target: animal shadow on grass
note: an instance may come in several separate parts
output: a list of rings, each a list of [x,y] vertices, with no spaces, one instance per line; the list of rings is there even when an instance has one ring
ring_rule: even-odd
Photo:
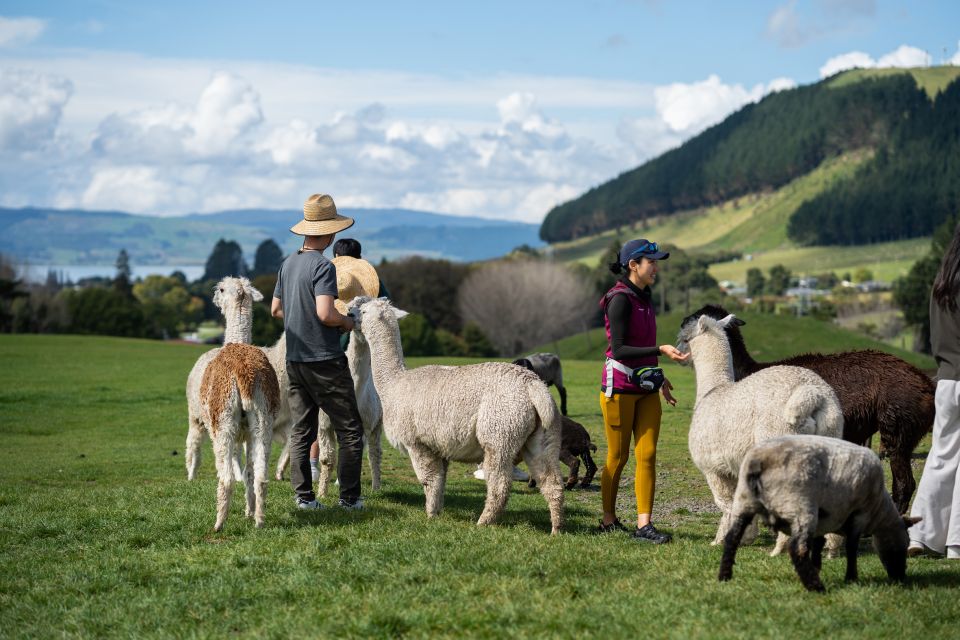
[[[515,483],[515,488],[512,492],[502,516],[495,526],[503,526],[510,527],[531,525],[539,529],[545,529],[549,532],[551,526],[549,510],[538,490],[520,489],[520,483]],[[480,481],[476,487],[460,488],[454,492],[447,492],[444,497],[444,505],[441,517],[445,515],[463,521],[476,522],[483,510],[486,498],[486,485]],[[416,508],[423,512],[425,508],[425,496],[421,493],[391,489],[381,491],[381,497],[392,502]],[[578,530],[571,527],[571,518],[587,515],[585,509],[566,501],[564,508],[566,524],[564,528],[564,533],[572,533]],[[517,506],[516,497],[535,494],[534,500],[540,502],[531,506]]]

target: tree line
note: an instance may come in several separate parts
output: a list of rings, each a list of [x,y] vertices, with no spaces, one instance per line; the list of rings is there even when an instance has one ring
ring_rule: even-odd
[[[860,175],[836,193],[852,190],[839,204],[826,209],[832,197],[823,196],[796,213],[791,225],[791,236],[804,243],[864,243],[886,238],[913,237],[930,233],[956,199],[958,170],[956,101],[960,83],[956,80],[932,103],[910,74],[905,73],[833,87],[830,80],[772,94],[755,104],[749,105],[675,149],[549,211],[539,233],[548,243],[571,239],[677,211],[711,206],[748,193],[779,187],[807,173],[828,158],[850,150],[872,148],[879,151],[868,166],[865,186],[859,188]],[[872,230],[873,215],[881,216],[881,231]],[[873,198],[866,197],[884,184],[889,185]],[[810,213],[823,210],[813,223]],[[895,224],[898,213],[907,219]],[[912,177],[916,181],[903,191]],[[822,235],[815,230],[826,227]]]

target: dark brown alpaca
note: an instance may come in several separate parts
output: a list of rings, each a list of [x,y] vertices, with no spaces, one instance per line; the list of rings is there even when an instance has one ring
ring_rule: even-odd
[[[916,486],[911,466],[912,453],[923,436],[931,431],[935,413],[935,386],[929,376],[900,358],[875,350],[861,350],[830,354],[808,353],[775,362],[757,362],[749,354],[738,326],[746,323],[740,320],[728,325],[726,331],[730,343],[736,379],[741,379],[764,368],[779,365],[800,366],[814,371],[835,390],[844,414],[844,440],[863,445],[875,432],[880,434],[881,452],[889,458],[893,483],[891,495],[900,513],[906,513]],[[704,314],[719,320],[730,314],[719,305],[706,305],[683,320],[682,325]]]

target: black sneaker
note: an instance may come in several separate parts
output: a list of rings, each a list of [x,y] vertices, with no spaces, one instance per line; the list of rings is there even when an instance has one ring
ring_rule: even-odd
[[[637,528],[632,532],[631,537],[639,541],[650,542],[656,544],[660,544],[669,543],[672,539],[672,535],[657,530],[653,525],[649,523],[641,528]]]
[[[599,521],[599,525],[595,532],[599,533],[626,532],[629,531],[627,527],[622,524],[619,520],[615,518],[613,523],[608,524],[604,524],[602,520]]]

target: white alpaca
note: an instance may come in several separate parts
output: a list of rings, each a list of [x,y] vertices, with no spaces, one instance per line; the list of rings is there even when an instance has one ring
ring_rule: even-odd
[[[200,459],[200,450],[205,435],[209,435],[213,443],[219,482],[216,530],[220,531],[226,518],[234,481],[246,481],[247,515],[254,517],[258,526],[262,526],[267,466],[269,459],[273,425],[280,404],[279,389],[276,373],[263,351],[249,345],[252,329],[252,304],[263,297],[245,278],[226,277],[215,287],[213,301],[226,317],[225,346],[202,354],[189,374],[186,388],[189,423],[185,455],[188,479],[195,478]],[[247,451],[246,472],[241,475],[237,442],[244,439]]]
[[[721,544],[731,525],[731,511],[741,463],[748,450],[755,444],[776,436],[795,434],[810,434],[841,438],[843,425],[842,411],[833,389],[811,370],[789,366],[777,366],[762,370],[736,382],[728,339],[723,329],[735,318],[731,315],[720,321],[702,315],[681,327],[678,347],[691,354],[690,361],[695,370],[697,395],[689,432],[689,448],[694,463],[704,475],[717,505],[723,513],[713,544]],[[772,554],[777,555],[785,546],[787,538],[782,536]],[[751,540],[757,531],[753,528],[747,540]]]
[[[382,449],[381,438],[383,426],[383,414],[382,407],[372,376],[369,345],[363,340],[351,337],[346,352],[352,378],[354,382],[355,394],[364,431],[364,436],[371,473],[371,487],[374,492],[380,490]],[[335,434],[330,418],[321,410],[318,417],[319,471],[318,494],[322,497],[327,496],[329,480],[337,458]]]
[[[276,373],[280,390],[280,404],[277,416],[274,422],[273,435],[273,441],[282,446],[276,467],[275,478],[279,481],[283,479],[283,473],[289,461],[289,441],[290,429],[292,424],[288,399],[289,378],[287,373],[286,356],[286,343],[285,334],[282,334],[273,346],[260,348],[264,353],[273,367]]]
[[[460,367],[446,366],[426,366],[410,370],[405,369],[397,319],[407,314],[393,308],[386,299],[357,298],[349,305],[358,322],[351,340],[366,341],[369,345],[373,380],[382,404],[384,430],[391,445],[409,454],[415,473],[425,490],[427,516],[437,516],[442,508],[447,470],[450,461],[482,462],[487,480],[487,498],[478,525],[493,524],[502,513],[509,495],[514,461],[520,455],[525,460],[549,506],[553,534],[559,533],[563,524],[563,487],[559,468],[560,424],[558,410],[546,386],[534,373],[508,363],[485,363]]]

